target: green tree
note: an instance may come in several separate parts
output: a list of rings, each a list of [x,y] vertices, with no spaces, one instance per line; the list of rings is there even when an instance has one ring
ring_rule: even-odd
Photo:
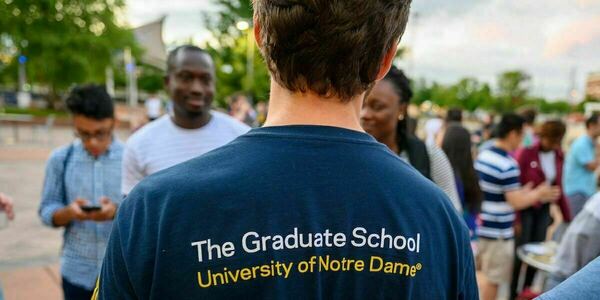
[[[256,101],[263,101],[267,99],[270,85],[269,74],[258,49],[255,44],[252,30],[252,9],[251,0],[212,0],[218,9],[217,14],[204,14],[205,25],[211,32],[215,40],[206,46],[208,52],[212,55],[216,65],[217,81],[217,90],[218,94],[216,98],[217,104],[226,107],[226,97],[237,91],[244,91]],[[247,29],[238,26],[239,21],[248,25]],[[248,76],[249,65],[251,69],[252,76]]]
[[[518,107],[522,106],[525,102],[529,93],[531,77],[523,71],[516,70],[514,71],[508,71],[499,75],[498,80],[498,102],[495,106],[496,110],[500,112],[504,112],[513,110]]]
[[[457,83],[454,87],[454,90],[456,94],[457,104],[456,106],[464,108],[464,109],[472,112],[479,108],[483,108],[488,106],[492,104],[495,100],[492,94],[490,86],[487,84],[483,84],[473,78],[464,78]]]
[[[594,98],[587,94],[583,101],[578,104],[574,107],[574,110],[578,112],[584,112],[585,108],[585,105],[588,103],[595,103],[600,102],[600,99],[598,99]]]
[[[55,99],[58,93],[73,84],[90,81],[103,82],[106,67],[113,64],[114,56],[126,47],[131,47],[135,54],[139,54],[139,49],[135,44],[132,32],[118,24],[116,15],[121,14],[124,7],[124,0],[51,0],[38,1],[16,0],[0,0],[0,55],[13,57],[3,71],[5,81],[10,82],[15,76],[18,65],[16,55],[25,55],[28,59],[26,66],[29,81],[47,87]]]
[[[148,65],[144,64],[139,64],[138,68],[140,72],[140,76],[138,78],[138,89],[151,93],[155,93],[159,91],[163,88],[164,82],[164,71],[161,70],[153,66]]]
[[[413,90],[413,94],[412,103],[419,105],[426,101],[430,101],[432,98],[432,93],[431,89],[428,85],[427,81],[423,78],[421,78],[416,81],[411,81],[411,85]]]
[[[489,84],[480,82],[474,78],[464,78],[454,84],[445,85],[434,82],[430,84],[424,79],[420,79],[412,83],[414,92],[413,103],[419,105],[425,101],[430,101],[438,106],[447,108],[454,107],[458,107],[472,112],[478,109],[483,109],[500,113],[508,111],[513,111],[518,108],[525,106],[529,106],[537,108],[541,113],[557,113],[562,114],[570,112],[573,108],[567,101],[550,101],[541,97],[533,97],[527,96],[527,92],[515,93],[519,98],[519,101],[512,102],[512,98],[508,98],[506,93],[501,94],[499,90],[495,95]]]
[[[491,107],[495,101],[489,84],[479,82],[473,78],[463,78],[456,84],[447,86],[435,82],[428,84],[423,78],[413,84],[414,95],[413,102],[418,105],[428,100],[441,107],[459,107],[469,111],[473,111],[479,108]]]

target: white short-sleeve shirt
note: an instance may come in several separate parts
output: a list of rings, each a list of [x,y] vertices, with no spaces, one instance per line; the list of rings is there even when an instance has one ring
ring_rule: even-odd
[[[212,111],[212,117],[208,124],[198,129],[185,129],[176,125],[168,114],[146,125],[131,136],[126,144],[123,160],[122,189],[123,194],[127,194],[145,177],[157,172],[201,155],[224,145],[250,130],[248,126],[220,112]]]

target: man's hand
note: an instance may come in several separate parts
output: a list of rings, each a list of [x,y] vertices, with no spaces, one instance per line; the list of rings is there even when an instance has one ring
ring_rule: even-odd
[[[100,200],[101,207],[100,211],[91,212],[88,214],[90,219],[96,221],[100,222],[101,221],[108,221],[113,219],[116,213],[117,207],[115,203],[111,201],[108,197],[102,197]]]
[[[90,218],[89,214],[88,214],[81,209],[82,206],[88,205],[89,201],[86,200],[82,198],[77,198],[76,200],[72,202],[68,207],[67,205],[67,210],[72,220],[76,220],[81,221],[89,220]]]
[[[13,199],[8,196],[2,193],[0,193],[0,210],[2,210],[6,213],[9,220],[13,220],[15,215],[14,213],[13,206]]]
[[[559,199],[561,191],[559,187],[557,186],[551,186],[546,183],[542,183],[536,188],[536,192],[538,193],[540,201],[543,203],[553,203],[557,201]]]

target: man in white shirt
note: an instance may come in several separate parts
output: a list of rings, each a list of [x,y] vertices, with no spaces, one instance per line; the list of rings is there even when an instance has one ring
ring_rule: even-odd
[[[128,139],[123,159],[122,191],[125,196],[133,189],[135,185],[145,177],[159,171],[196,157],[228,143],[237,137],[247,132],[250,128],[244,124],[222,113],[211,110],[211,106],[215,92],[215,69],[213,61],[209,54],[198,47],[188,45],[177,48],[170,52],[167,61],[167,73],[165,77],[165,88],[172,100],[173,106],[173,115],[165,115],[142,128]]]

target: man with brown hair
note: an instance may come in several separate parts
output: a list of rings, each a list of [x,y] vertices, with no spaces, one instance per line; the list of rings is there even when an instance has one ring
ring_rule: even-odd
[[[120,209],[105,259],[99,285],[99,299],[234,299],[245,298],[268,299],[478,299],[473,262],[467,230],[442,191],[362,130],[359,117],[363,99],[370,87],[388,72],[407,21],[410,0],[258,0],[254,2],[255,14],[254,29],[257,42],[268,64],[272,76],[269,112],[265,127],[254,129],[225,146],[198,158],[148,177],[133,190]]]

